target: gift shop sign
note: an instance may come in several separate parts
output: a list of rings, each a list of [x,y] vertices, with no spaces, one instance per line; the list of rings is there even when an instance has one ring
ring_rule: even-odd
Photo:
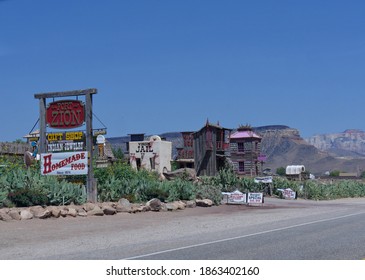
[[[58,152],[63,152],[82,151],[86,150],[86,138],[83,132],[79,131],[75,132],[66,132],[48,133],[47,136],[47,152],[51,153]]]
[[[46,122],[48,125],[50,127],[58,129],[70,129],[82,126],[85,120],[85,107],[82,101],[75,100],[61,100],[63,101],[58,101],[50,103],[46,110]]]
[[[80,175],[87,174],[88,170],[88,152],[69,152],[67,153],[51,153],[41,154],[41,175]]]

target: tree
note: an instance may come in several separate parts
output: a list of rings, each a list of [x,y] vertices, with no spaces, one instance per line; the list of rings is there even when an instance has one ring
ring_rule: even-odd
[[[276,174],[280,176],[285,176],[286,174],[286,169],[284,167],[280,167],[276,169]]]
[[[117,149],[112,149],[114,155],[116,159],[123,160],[124,160],[124,155],[123,151],[120,147]]]
[[[340,173],[340,171],[338,170],[334,170],[330,172],[330,177],[339,177]]]

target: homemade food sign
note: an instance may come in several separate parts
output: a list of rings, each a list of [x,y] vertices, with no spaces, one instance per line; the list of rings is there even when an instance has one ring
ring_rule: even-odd
[[[86,152],[86,138],[83,132],[79,131],[71,131],[69,132],[56,132],[48,133],[46,141],[47,143],[46,149],[48,153],[41,154],[41,175],[82,175],[88,173],[88,152]],[[46,110],[46,122],[49,127],[57,129],[73,129],[84,125],[85,119],[85,107],[83,102],[76,100],[61,100],[49,104]]]
[[[41,155],[41,175],[78,175],[87,174],[88,168],[88,152],[71,152],[69,153],[50,153]]]

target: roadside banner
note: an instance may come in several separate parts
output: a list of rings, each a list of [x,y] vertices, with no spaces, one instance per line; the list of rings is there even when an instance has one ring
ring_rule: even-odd
[[[282,195],[282,198],[287,199],[296,199],[297,197],[297,193],[291,189],[289,188],[285,189],[278,189],[278,191],[280,191]]]
[[[41,154],[41,175],[82,175],[87,174],[88,170],[88,152],[83,151],[81,152],[54,153]]]
[[[226,203],[229,204],[245,204],[246,202],[246,194],[241,192],[238,190],[237,190],[233,192],[229,192],[221,193],[227,198]]]
[[[269,183],[273,183],[273,179],[272,176],[268,176],[264,177],[256,177],[254,180],[255,183],[263,183],[267,184]]]
[[[264,193],[248,193],[247,198],[247,203],[250,204],[262,204],[264,203],[263,194]]]

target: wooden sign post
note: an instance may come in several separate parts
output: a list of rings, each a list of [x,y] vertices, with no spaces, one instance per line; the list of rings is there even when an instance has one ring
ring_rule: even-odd
[[[66,129],[83,125],[79,123],[80,119],[78,115],[79,111],[75,112],[71,110],[67,110],[67,104],[61,104],[61,108],[59,112],[54,112],[49,115],[53,116],[51,120],[47,120],[47,107],[46,98],[60,98],[74,96],[85,96],[85,114],[84,119],[86,123],[86,147],[88,154],[88,166],[86,187],[87,189],[87,200],[90,202],[97,202],[97,184],[94,175],[92,162],[93,156],[93,132],[92,119],[93,115],[92,110],[92,96],[97,93],[97,89],[84,89],[86,90],[81,90],[61,92],[56,92],[35,94],[34,97],[39,100],[40,114],[40,129],[39,150],[40,154],[46,153],[47,139],[47,123],[50,122],[55,125],[54,128],[66,128]],[[61,109],[65,109],[63,112]]]

